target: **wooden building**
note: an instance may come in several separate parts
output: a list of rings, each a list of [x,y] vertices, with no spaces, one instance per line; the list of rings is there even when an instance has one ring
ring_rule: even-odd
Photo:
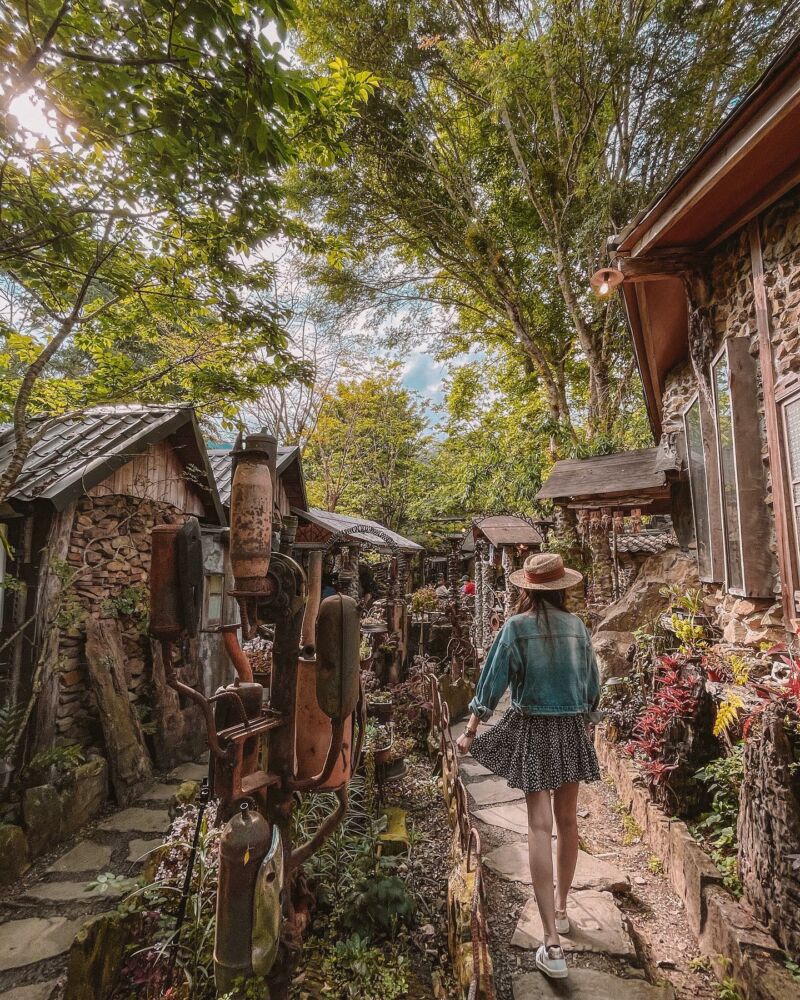
[[[677,544],[670,519],[673,491],[683,489],[680,480],[670,482],[663,468],[663,456],[657,447],[622,453],[558,461],[537,495],[537,499],[552,502],[560,511],[560,524],[573,525],[577,533],[576,542],[588,557],[592,600],[595,604],[604,605],[619,598],[626,590],[636,573],[641,560]],[[643,526],[643,517],[658,517],[652,528]]]
[[[612,265],[623,274],[622,289],[651,424],[667,476],[685,485],[672,493],[675,528],[688,524],[701,578],[714,600],[726,640],[754,646],[799,628],[800,616],[800,52],[799,35],[737,104],[710,139],[667,188],[612,241]]]
[[[225,596],[225,553],[221,536],[226,524],[193,408],[187,407],[123,405],[101,407],[49,422],[29,454],[7,503],[0,510],[0,527],[8,546],[0,548],[0,623],[0,702],[25,708],[29,720],[10,766],[17,769],[37,751],[56,745],[79,745],[85,755],[108,761],[116,800],[124,802],[153,769],[192,757],[205,741],[193,709],[179,706],[176,694],[164,684],[163,667],[147,636],[150,535],[153,525],[194,515],[201,520],[206,571],[204,626],[231,620]],[[187,682],[213,690],[229,672],[219,636],[208,634],[181,658],[178,668]],[[13,432],[5,427],[0,435],[0,469],[6,466],[13,452]],[[125,760],[118,743],[123,737],[129,741]]]

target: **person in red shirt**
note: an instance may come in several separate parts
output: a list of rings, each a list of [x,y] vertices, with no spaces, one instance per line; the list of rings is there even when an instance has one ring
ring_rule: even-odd
[[[464,576],[461,580],[462,584],[462,593],[466,596],[470,596],[475,595],[476,590],[474,581],[470,580],[468,576]]]

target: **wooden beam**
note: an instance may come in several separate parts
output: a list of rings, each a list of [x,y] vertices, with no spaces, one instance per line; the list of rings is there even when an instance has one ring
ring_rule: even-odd
[[[679,276],[704,267],[708,260],[707,255],[688,249],[676,249],[640,256],[617,256],[612,261],[612,266],[621,271],[625,282],[637,282],[664,279]]]
[[[789,499],[778,406],[775,401],[775,378],[768,304],[766,295],[759,219],[753,219],[748,226],[756,319],[759,338],[759,356],[771,479],[779,571],[785,622],[793,631],[797,630],[797,615],[794,603],[794,595],[797,588],[798,574],[795,557],[794,530]]]

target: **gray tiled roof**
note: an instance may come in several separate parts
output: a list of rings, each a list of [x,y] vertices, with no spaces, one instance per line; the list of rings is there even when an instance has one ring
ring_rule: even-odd
[[[214,448],[209,450],[209,459],[212,471],[214,475],[221,502],[225,506],[230,505],[231,483],[231,464],[232,448]],[[279,446],[277,450],[277,465],[276,470],[278,474],[282,473],[299,454],[299,448],[295,446]]]
[[[38,418],[32,422],[32,429],[45,428],[31,450],[9,498],[13,501],[29,502],[38,499],[49,500],[59,509],[147,449],[148,445],[164,439],[187,424],[193,425],[192,441],[198,436],[194,409],[190,406],[124,404],[98,407],[56,418]],[[0,425],[0,472],[6,468],[14,453],[13,429],[8,425]],[[199,440],[191,461],[206,465],[202,444]],[[217,507],[217,502],[211,482],[209,492],[210,506]]]
[[[354,542],[362,541],[370,544],[383,551],[390,549],[380,534],[388,535],[401,551],[408,553],[423,551],[423,546],[371,520],[311,508],[307,511],[293,509],[294,514],[330,531],[334,534],[351,530],[355,528],[362,529],[352,535]],[[377,529],[381,534],[369,532],[371,527]]]

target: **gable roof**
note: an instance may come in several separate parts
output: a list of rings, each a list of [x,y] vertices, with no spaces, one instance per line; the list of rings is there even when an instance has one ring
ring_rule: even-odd
[[[550,474],[537,495],[537,499],[549,499],[562,504],[574,503],[579,506],[645,506],[649,503],[669,500],[669,488],[665,472],[658,468],[659,452],[656,447],[581,459],[569,459],[556,462]]]
[[[300,446],[279,446],[277,450],[276,473],[282,480],[291,505],[305,510],[307,506],[305,482],[302,466]],[[227,509],[230,505],[232,474],[232,448],[214,448],[209,450],[209,459],[221,501]]]
[[[661,432],[662,397],[666,374],[688,356],[688,315],[683,276],[691,267],[692,254],[697,262],[800,183],[800,35],[799,31],[670,184],[618,235],[609,239],[613,264],[621,269],[625,278],[621,286],[651,426],[657,439]],[[665,258],[674,257],[672,267],[664,267]]]
[[[218,524],[226,524],[193,406],[181,406],[125,404],[99,407],[54,418],[38,417],[31,422],[34,433],[39,430],[40,436],[30,451],[9,498],[12,505],[40,500],[50,501],[57,510],[63,510],[79,497],[154,444],[170,437],[185,466],[192,466],[198,471],[192,478],[202,498],[208,519]],[[0,428],[0,473],[8,466],[14,453],[13,427],[3,424]]]
[[[542,545],[544,540],[538,529],[522,517],[515,515],[495,515],[477,519],[473,523],[473,539],[482,533],[492,545]]]
[[[414,553],[424,551],[423,546],[395,532],[372,520],[325,511],[315,508],[304,510],[293,508],[292,513],[298,515],[300,519],[323,529],[333,534],[359,529],[352,535],[354,543],[363,541],[372,545],[380,551],[388,553],[392,549],[381,535],[387,535],[403,553]],[[376,532],[370,532],[370,528],[378,529]],[[301,541],[297,547],[304,547]]]

